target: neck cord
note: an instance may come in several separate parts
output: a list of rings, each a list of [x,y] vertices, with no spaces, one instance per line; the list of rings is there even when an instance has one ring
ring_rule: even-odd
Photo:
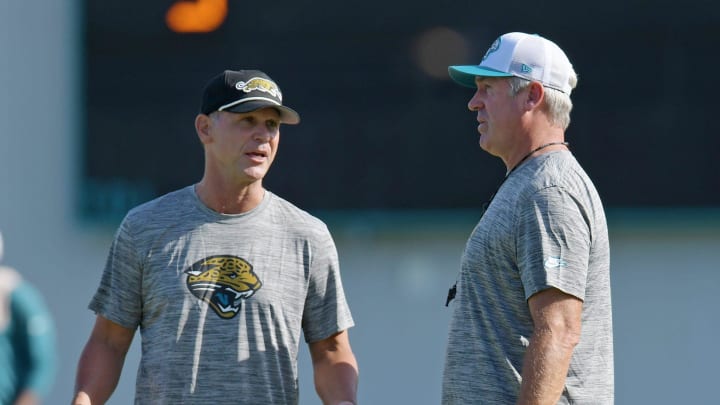
[[[498,187],[495,193],[493,193],[488,201],[483,204],[482,208],[481,219],[482,217],[492,201],[495,195],[500,189],[509,176],[526,160],[532,155],[538,151],[550,146],[557,145],[563,145],[569,147],[569,142],[551,142],[542,145],[532,150],[521,159],[513,168],[508,171],[503,180]],[[455,298],[457,290],[457,279],[453,286],[449,289],[447,297],[445,306],[447,307],[451,301]]]
[[[497,188],[495,192],[491,196],[488,201],[483,204],[482,209],[481,217],[482,217],[492,201],[494,197],[499,190],[507,179],[520,165],[532,155],[538,151],[550,146],[557,145],[563,145],[569,147],[569,142],[551,142],[542,145],[534,149],[527,154],[510,170],[507,173]]]
[[[508,171],[505,177],[506,178],[517,168],[526,160],[532,155],[538,151],[550,146],[556,145],[560,145],[569,146],[569,142],[551,142],[542,145],[534,149],[524,156],[512,169]]]

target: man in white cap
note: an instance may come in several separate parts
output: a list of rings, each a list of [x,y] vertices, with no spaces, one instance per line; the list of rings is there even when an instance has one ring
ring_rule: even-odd
[[[565,53],[554,43],[538,35],[515,32],[502,35],[494,42],[478,65],[448,67],[453,81],[476,90],[468,105],[477,117],[480,148],[503,160],[508,171],[469,238],[462,258],[459,276],[448,297],[454,308],[449,334],[443,381],[442,404],[612,404],[614,400],[613,344],[609,264],[609,243],[604,209],[595,187],[569,150],[565,137],[572,107],[570,95],[577,83],[577,76]]]
[[[79,361],[74,404],[103,404],[112,395],[136,329],[140,329],[142,352],[136,384],[135,404],[298,404],[297,356],[302,336],[309,344],[317,392],[324,404],[347,405],[356,403],[358,372],[347,331],[354,324],[342,287],[336,248],[325,223],[264,188],[262,182],[278,151],[281,123],[297,125],[300,116],[284,104],[280,88],[269,76],[258,70],[226,71],[211,79],[204,90],[200,111],[195,120],[195,129],[205,152],[205,170],[201,181],[132,209],[122,221],[111,248],[100,285],[89,306],[97,315],[95,326]]]

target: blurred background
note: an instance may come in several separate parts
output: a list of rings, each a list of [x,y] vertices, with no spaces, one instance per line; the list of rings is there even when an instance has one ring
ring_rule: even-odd
[[[574,153],[594,181],[606,205],[611,237],[616,369],[616,404],[713,403],[720,350],[713,342],[720,331],[716,300],[720,291],[720,140],[712,82],[720,60],[714,50],[720,36],[720,5],[704,0],[571,2],[383,1],[248,2],[239,0],[5,1],[0,2],[0,226],[5,238],[5,264],[17,268],[42,291],[57,321],[60,369],[49,404],[70,402],[77,361],[95,318],[86,307],[97,286],[114,230],[128,208],[200,179],[203,153],[192,126],[205,80],[227,68],[261,68],[280,84],[286,104],[301,112],[302,125],[284,127],[280,152],[265,186],[324,220],[335,236],[348,297],[357,324],[350,336],[361,367],[360,403],[368,404],[439,404],[445,342],[451,309],[443,307],[447,288],[454,282],[465,240],[478,220],[481,207],[505,174],[502,162],[478,149],[475,117],[465,109],[472,92],[448,81],[448,64],[476,64],[496,37],[511,30],[538,33],[556,42],[569,56],[580,76],[568,139]],[[131,404],[140,346],[137,337],[111,404]],[[317,404],[307,349],[300,357],[301,404]]]

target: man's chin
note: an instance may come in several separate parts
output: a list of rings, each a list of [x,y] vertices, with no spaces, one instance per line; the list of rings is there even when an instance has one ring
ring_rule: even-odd
[[[244,172],[249,181],[253,182],[258,181],[262,181],[266,175],[269,169],[262,167],[250,167],[252,168],[247,168]]]

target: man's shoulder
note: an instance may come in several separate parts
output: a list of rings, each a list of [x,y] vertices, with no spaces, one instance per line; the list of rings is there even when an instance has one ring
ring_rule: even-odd
[[[568,151],[556,151],[542,155],[530,162],[527,168],[520,176],[524,180],[519,182],[518,186],[523,187],[531,192],[552,187],[568,188],[572,189],[581,184],[592,183],[580,164],[572,153]]]
[[[168,209],[174,208],[190,200],[192,190],[191,189],[192,185],[157,197],[151,200],[137,206],[128,211],[128,217],[140,217],[140,218],[154,215],[158,213],[167,212]]]
[[[302,227],[307,227],[311,229],[327,229],[326,225],[320,218],[299,207],[293,203],[275,194],[268,191],[270,194],[270,206],[277,218],[281,220],[287,225],[294,225]]]
[[[158,229],[164,229],[181,221],[186,222],[192,218],[193,208],[195,204],[193,201],[194,197],[191,186],[170,192],[132,208],[125,216],[122,221],[121,228],[128,230],[137,235],[141,232]]]
[[[573,171],[580,169],[583,170],[575,157],[571,152],[564,150],[560,151],[555,151],[542,155],[537,158],[536,171],[551,177],[560,177],[568,172],[568,170]]]

